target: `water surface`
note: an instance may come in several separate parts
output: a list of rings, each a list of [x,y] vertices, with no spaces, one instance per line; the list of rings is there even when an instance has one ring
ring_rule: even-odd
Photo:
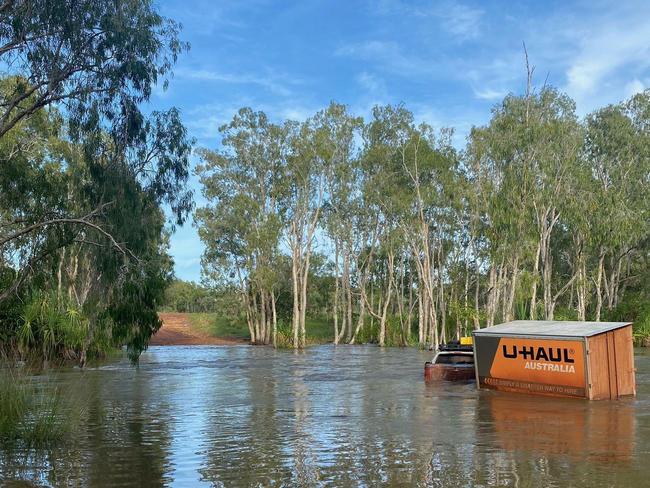
[[[125,359],[82,371],[68,370],[50,373],[53,384],[74,387],[84,407],[83,427],[73,443],[56,449],[32,451],[0,451],[0,481],[21,486],[137,487],[142,486],[479,486],[550,487],[650,486],[650,351],[636,350],[637,398],[602,402],[546,398],[478,390],[471,384],[425,384],[422,379],[423,364],[431,353],[410,349],[345,346],[318,346],[301,353],[246,346],[169,346],[149,348],[135,369]]]

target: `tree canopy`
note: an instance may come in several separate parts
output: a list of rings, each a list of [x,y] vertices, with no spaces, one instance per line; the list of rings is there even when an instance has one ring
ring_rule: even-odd
[[[277,317],[285,316],[284,307],[291,306],[291,343],[296,347],[305,346],[304,315],[325,309],[333,324],[333,342],[376,341],[380,344],[433,344],[466,334],[476,328],[515,318],[571,318],[583,320],[615,316],[626,297],[648,296],[644,277],[648,269],[650,159],[648,153],[649,92],[640,93],[625,102],[600,109],[580,120],[572,99],[551,86],[537,90],[530,87],[524,95],[509,95],[494,107],[490,123],[472,129],[462,151],[452,144],[453,129],[417,125],[411,112],[403,105],[375,107],[368,122],[350,114],[346,106],[335,103],[302,123],[287,121],[272,123],[265,114],[245,108],[222,128],[223,152],[203,151],[204,164],[199,170],[208,204],[196,212],[200,235],[207,249],[203,257],[203,273],[214,284],[228,284],[240,290],[252,336],[267,344],[266,330],[275,330]],[[317,251],[328,264],[310,274],[310,260]],[[309,296],[327,298],[312,309],[308,304]],[[316,281],[325,288],[315,292],[308,282]],[[282,292],[291,294],[288,302],[282,300]],[[291,291],[282,286],[290,279]]]
[[[192,143],[176,108],[145,114],[140,107],[149,97],[154,84],[161,83],[184,46],[178,37],[179,25],[159,15],[151,2],[127,1],[38,2],[6,1],[0,7],[0,59],[12,74],[0,80],[0,265],[3,270],[0,305],[9,310],[24,303],[34,312],[18,320],[2,321],[0,338],[5,349],[22,353],[41,350],[41,355],[77,357],[83,364],[88,352],[100,352],[109,344],[127,344],[136,359],[160,324],[156,311],[172,275],[172,262],[166,251],[169,231],[186,219],[192,208],[192,196],[186,187]],[[63,329],[78,328],[81,342],[67,343]],[[170,209],[171,218],[164,216],[163,205]],[[60,319],[45,320],[47,314]]]

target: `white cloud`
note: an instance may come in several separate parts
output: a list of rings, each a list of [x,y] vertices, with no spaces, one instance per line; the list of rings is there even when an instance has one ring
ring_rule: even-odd
[[[396,16],[394,15],[427,18],[436,20],[444,30],[461,40],[476,38],[480,35],[481,20],[484,14],[482,10],[474,8],[455,0],[435,1],[432,5],[422,6],[398,0],[384,0],[378,3],[372,2],[371,9],[383,15]]]
[[[630,97],[645,90],[647,86],[645,83],[638,79],[634,79],[625,85],[626,97]]]
[[[473,87],[473,91],[476,98],[484,100],[489,100],[491,101],[503,99],[507,94],[508,92],[504,90],[492,89],[488,88],[482,89]]]
[[[478,37],[480,33],[480,22],[483,15],[483,11],[467,6],[458,2],[444,2],[438,6],[432,13],[441,19],[443,28],[460,39],[469,39]]]
[[[190,133],[193,137],[197,138],[198,146],[212,148],[218,146],[221,140],[221,137],[218,131],[219,127],[231,121],[235,114],[243,107],[251,107],[255,110],[264,110],[250,97],[241,97],[222,103],[217,102],[197,105],[185,112],[183,120]]]
[[[224,117],[220,115],[211,114],[207,111],[205,114],[201,114],[190,118],[185,123],[193,136],[197,138],[199,145],[205,145],[209,144],[218,138],[218,131],[219,127],[227,122],[232,117]],[[234,111],[231,113],[234,115]]]
[[[365,71],[356,76],[356,80],[359,85],[363,88],[365,93],[370,95],[375,96],[385,97],[386,93],[386,86],[384,81],[385,80]]]
[[[458,58],[455,71],[469,84],[477,100],[497,101],[509,92],[522,93],[525,88],[526,77],[522,41],[526,41],[531,65],[536,66],[534,82],[537,87],[546,82],[558,87],[576,101],[578,114],[583,114],[610,103],[615,103],[650,85],[650,3],[644,2],[617,4],[610,0],[602,0],[577,11],[573,6],[566,5],[543,17],[508,19],[504,16],[485,16],[479,20],[486,25],[496,22],[505,23],[499,31],[504,33],[503,37],[486,35],[488,28],[481,36],[482,48]]]
[[[369,40],[358,43],[353,43],[340,47],[336,50],[335,54],[339,55],[366,58],[375,58],[400,57],[399,46],[394,42],[389,42],[374,40]]]
[[[371,73],[364,71],[354,77],[361,90],[350,103],[350,112],[356,116],[360,116],[367,120],[371,119],[372,113],[372,109],[376,106],[382,106],[394,102],[388,92],[385,81],[383,78]]]
[[[440,129],[446,126],[445,123],[445,118],[436,110],[430,106],[419,106],[414,108],[413,116],[416,123],[420,123],[423,122],[429,125],[435,129]]]
[[[282,79],[283,77],[272,75],[260,75],[242,74],[222,73],[217,71],[202,69],[179,68],[175,72],[175,76],[182,79],[219,82],[233,84],[248,84],[257,85],[267,89],[273,93],[282,96],[290,96],[292,91]],[[301,81],[294,77],[290,83],[298,85]]]
[[[606,100],[612,95],[621,98],[629,94],[630,89],[640,86],[640,79],[635,79],[632,83],[636,86],[625,84],[624,75],[629,79],[630,74],[647,72],[650,67],[650,44],[649,40],[650,26],[650,12],[646,7],[645,12],[630,10],[621,11],[617,17],[608,12],[605,16],[590,19],[589,26],[580,31],[577,41],[577,49],[566,71],[567,82],[565,89],[577,102],[588,109],[606,102],[613,102],[617,100]]]
[[[279,110],[279,113],[276,112],[278,116],[282,119],[291,120],[300,122],[304,121],[315,114],[316,110],[311,109],[303,107],[294,106],[292,107],[286,107]]]
[[[215,2],[211,0],[193,0],[191,7],[186,2],[160,2],[160,7],[164,15],[176,20],[187,26],[191,26],[193,32],[198,34],[207,36],[228,37],[227,30],[240,30],[246,26],[243,15],[248,9],[256,8],[252,0],[245,2]]]
[[[246,97],[223,104],[216,103],[198,106],[189,111],[184,118],[184,122],[193,137],[197,138],[199,146],[210,147],[218,146],[221,139],[219,132],[219,127],[230,122],[241,107],[250,107],[254,110],[266,113],[270,119],[275,122],[290,120],[301,122],[312,116],[319,110],[325,107],[307,104],[297,99],[289,103],[285,101],[271,102],[264,102]]]
[[[437,109],[431,106],[431,105],[414,105],[413,112],[416,123],[425,122],[437,130],[445,128],[449,128],[453,129],[452,143],[455,148],[459,150],[463,149],[472,126],[486,122],[489,117],[489,113],[482,111],[461,106],[448,107],[443,110]]]
[[[335,55],[351,57],[374,63],[379,67],[396,75],[417,77],[432,76],[438,67],[437,63],[411,55],[405,54],[401,47],[398,43],[391,41],[368,40],[364,42],[348,44],[339,48],[335,51]]]

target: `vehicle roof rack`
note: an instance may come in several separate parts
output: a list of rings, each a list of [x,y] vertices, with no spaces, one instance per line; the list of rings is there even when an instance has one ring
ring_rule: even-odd
[[[473,351],[473,345],[461,345],[459,341],[450,341],[444,344],[440,344],[438,350],[441,351]]]

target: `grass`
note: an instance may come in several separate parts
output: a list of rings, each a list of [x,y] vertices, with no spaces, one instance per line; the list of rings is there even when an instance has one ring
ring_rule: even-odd
[[[21,443],[29,447],[42,447],[51,445],[65,438],[75,430],[80,412],[70,401],[71,395],[66,394],[46,380],[40,381],[31,376],[25,371],[15,368],[2,367],[0,371],[0,442],[4,445]]]
[[[226,317],[216,313],[187,313],[191,327],[197,331],[215,337],[222,337],[235,338],[249,340],[249,332],[245,322],[236,318]]]
[[[238,318],[228,317],[215,313],[187,313],[191,327],[197,331],[215,337],[228,337],[249,340],[250,336],[245,321]],[[306,325],[307,345],[332,343],[334,339],[333,321],[329,317],[323,316],[308,317]],[[387,324],[386,346],[392,346],[402,345],[400,326],[398,321],[392,317]],[[377,320],[372,328],[368,318],[366,326],[362,328],[357,338],[357,344],[370,343],[376,343],[378,339],[378,325]],[[278,324],[278,347],[291,347],[292,337],[290,320],[280,320]]]
[[[642,309],[640,306],[640,311],[634,321],[633,329],[635,345],[640,346],[650,347],[650,306],[646,304]]]
[[[236,338],[249,341],[250,337],[245,321],[238,318],[228,317],[215,313],[187,313],[191,327],[197,331],[215,337],[228,338]],[[307,345],[331,343],[334,339],[333,321],[329,317],[323,316],[308,317],[306,325]],[[398,319],[392,318],[387,323],[386,346],[392,346],[402,345],[400,325]],[[280,320],[278,324],[278,347],[291,347],[292,336],[290,320]],[[357,344],[368,343],[376,343],[378,339],[378,322],[375,320],[374,328],[370,326],[369,318],[367,324],[362,329],[357,339]]]
[[[236,338],[246,340],[250,339],[249,332],[245,321],[237,318],[226,317],[216,313],[187,313],[191,327],[197,331],[214,337],[231,338]],[[327,317],[307,318],[306,328],[308,343],[315,344],[327,343],[333,341],[333,324]],[[278,327],[279,333],[290,328],[290,324],[279,323]]]

